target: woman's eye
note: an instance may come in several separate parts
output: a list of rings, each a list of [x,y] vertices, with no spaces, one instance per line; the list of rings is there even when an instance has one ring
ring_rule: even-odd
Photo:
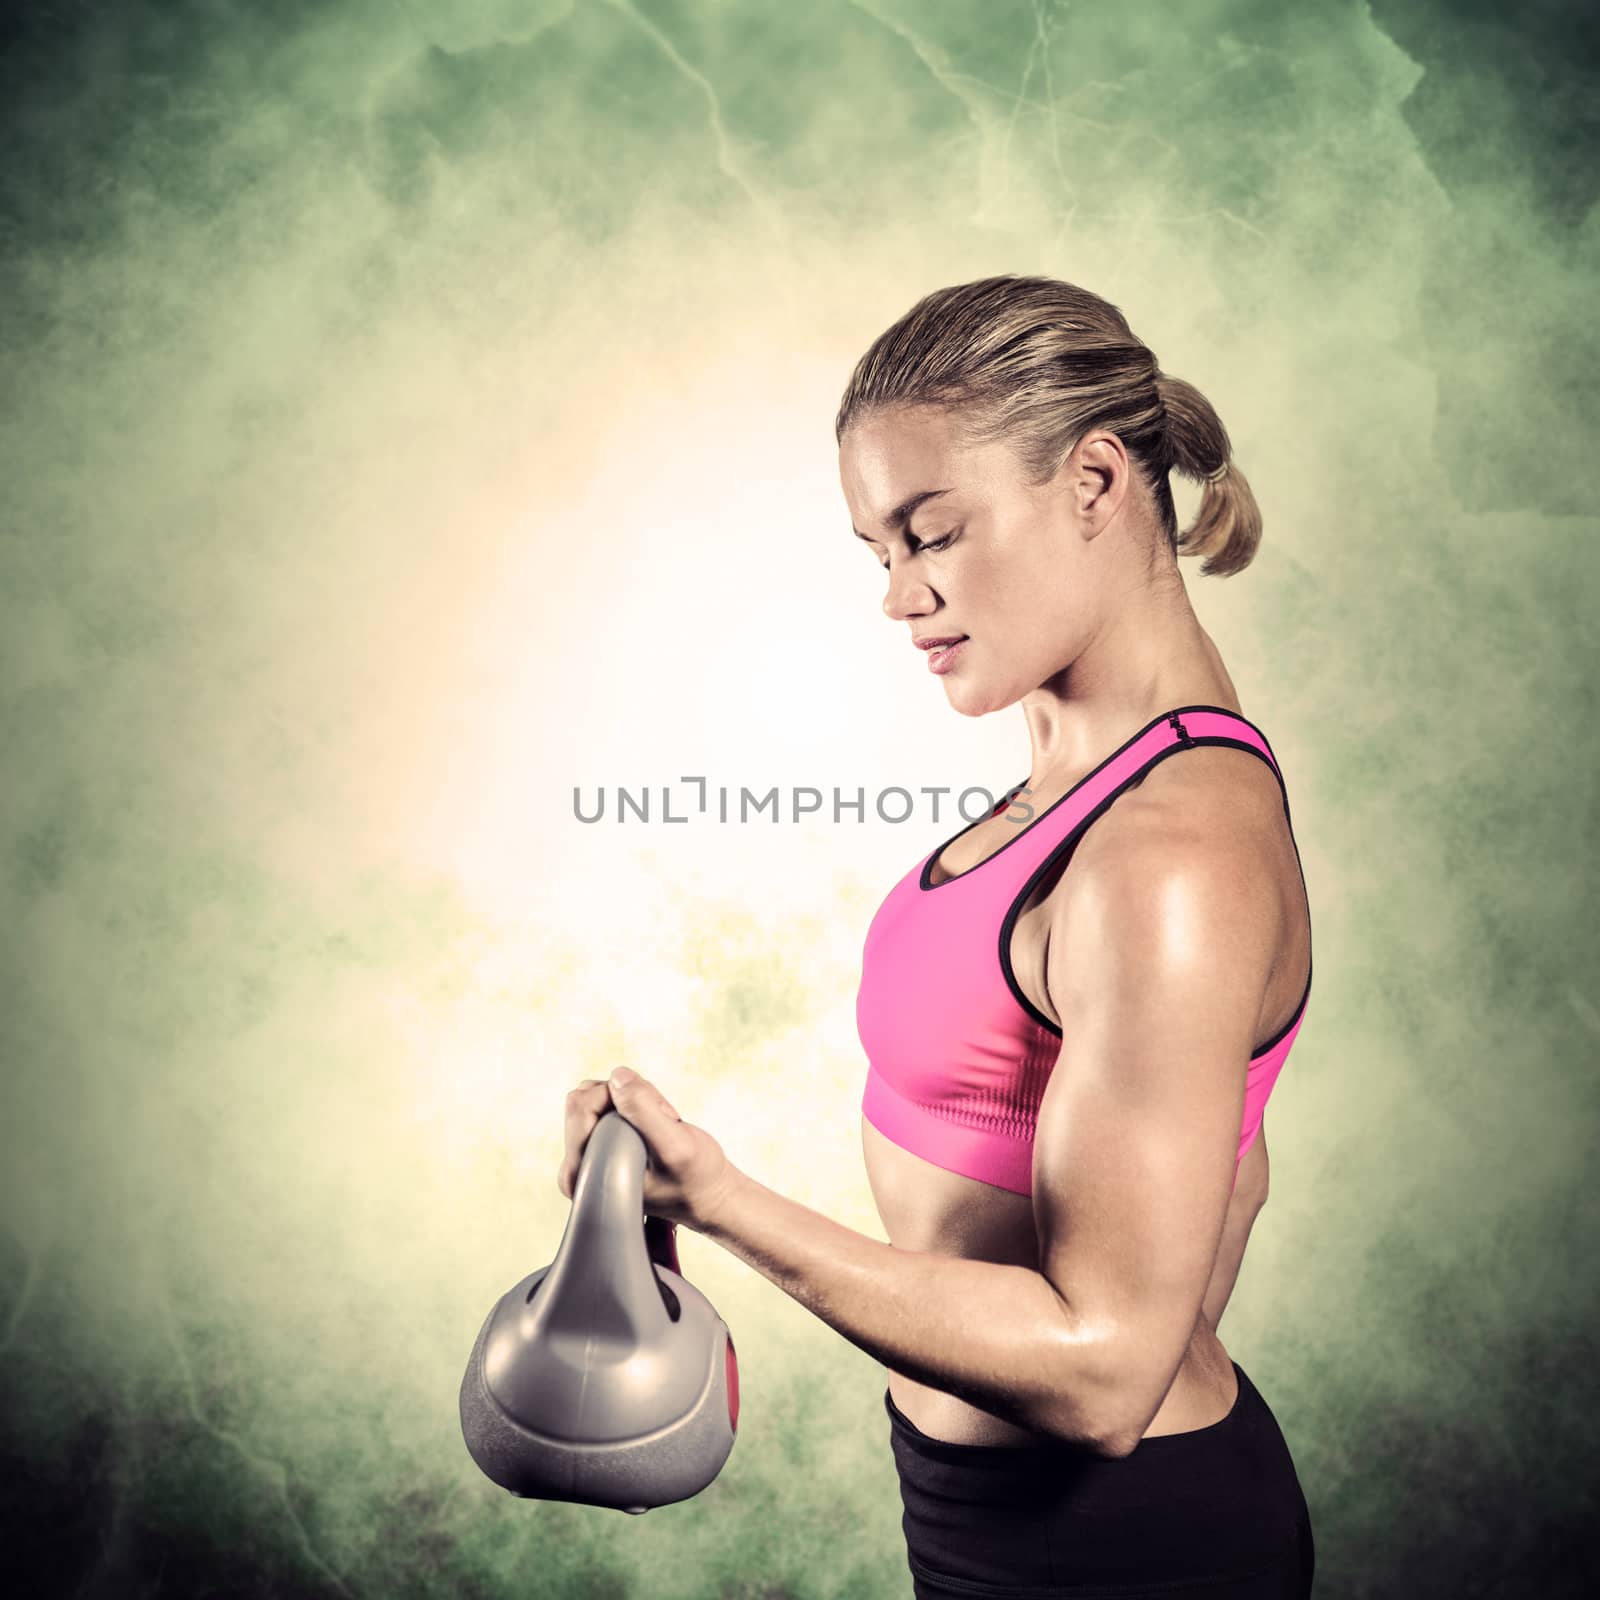
[[[957,536],[952,532],[933,541],[924,543],[918,542],[917,549],[913,553],[942,550]],[[890,570],[890,564],[886,562],[879,562],[880,567],[886,571]]]

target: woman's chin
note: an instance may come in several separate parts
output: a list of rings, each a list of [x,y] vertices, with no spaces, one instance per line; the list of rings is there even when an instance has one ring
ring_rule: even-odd
[[[975,686],[946,679],[945,688],[948,705],[960,714],[971,717],[983,716],[996,707]]]
[[[972,678],[962,679],[956,672],[945,676],[944,685],[948,705],[961,715],[977,718],[1005,709],[1021,700],[1024,690],[1007,691],[993,683]]]

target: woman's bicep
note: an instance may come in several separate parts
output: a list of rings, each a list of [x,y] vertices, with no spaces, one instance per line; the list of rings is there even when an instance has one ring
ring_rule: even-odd
[[[1067,1309],[1074,1335],[1098,1353],[1089,1396],[1109,1433],[1141,1433],[1169,1388],[1204,1306],[1229,1214],[1247,1065],[1271,956],[1268,881],[1258,896],[1250,863],[1225,846],[1197,848],[1189,838],[1107,855],[1076,883],[1052,927],[1047,984],[1062,1023],[1063,1043],[1042,1101],[1035,1134],[1032,1186],[1040,1265]]]

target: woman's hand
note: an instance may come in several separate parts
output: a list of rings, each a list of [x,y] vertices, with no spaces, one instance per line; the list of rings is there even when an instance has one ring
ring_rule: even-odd
[[[621,1066],[606,1080],[585,1079],[565,1097],[565,1149],[557,1180],[560,1193],[572,1199],[585,1148],[601,1116],[611,1107],[640,1134],[648,1150],[642,1201],[644,1213],[698,1229],[714,1215],[741,1175],[708,1132],[683,1120],[654,1084]]]

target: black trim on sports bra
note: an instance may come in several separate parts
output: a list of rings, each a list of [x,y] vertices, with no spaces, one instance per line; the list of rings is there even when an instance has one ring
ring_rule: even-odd
[[[1286,787],[1275,760],[1253,744],[1223,735],[1191,735],[1177,718],[1182,711],[1215,711],[1248,725],[1271,748],[1264,734],[1239,713],[1215,705],[1183,706],[1154,719],[1064,795],[1062,801],[1161,722],[1171,720],[1180,740],[1156,754],[1110,793],[1050,850],[1011,901],[1000,929],[998,951],[1001,969],[1009,990],[1028,1016],[1060,1039],[1064,1031],[1035,1006],[1019,986],[1009,956],[1011,934],[1031,891],[1064,852],[1075,845],[1087,828],[1134,782],[1140,781],[1162,761],[1185,750],[1209,744],[1242,749],[1265,762],[1277,779],[1304,892],[1306,888],[1298,845],[1294,838]],[[1314,970],[1311,931],[1308,924],[1308,974],[1304,992],[1290,1020],[1250,1055],[1251,1062],[1274,1049],[1304,1015]],[[1027,826],[1031,828],[1063,802],[1059,800]],[[942,847],[924,864],[923,879]],[[1009,841],[985,860],[992,859],[1015,841]],[[970,872],[985,864],[980,861]]]
[[[931,871],[934,863],[948,846],[980,823],[991,818],[985,815],[975,819],[942,843],[925,859],[919,877],[919,887],[926,892],[936,891],[981,869],[1039,824],[1127,750],[1137,743],[1162,722],[1170,720],[1181,739],[1192,741],[1178,718],[1185,711],[1215,711],[1245,723],[1266,743],[1266,736],[1243,716],[1222,707],[1194,704],[1170,709],[1153,718],[1076,782],[1060,797],[988,856],[965,871],[936,884],[931,881]],[[1005,793],[1012,797],[1027,785],[1025,780]],[[1275,755],[1271,763],[1276,771]]]

